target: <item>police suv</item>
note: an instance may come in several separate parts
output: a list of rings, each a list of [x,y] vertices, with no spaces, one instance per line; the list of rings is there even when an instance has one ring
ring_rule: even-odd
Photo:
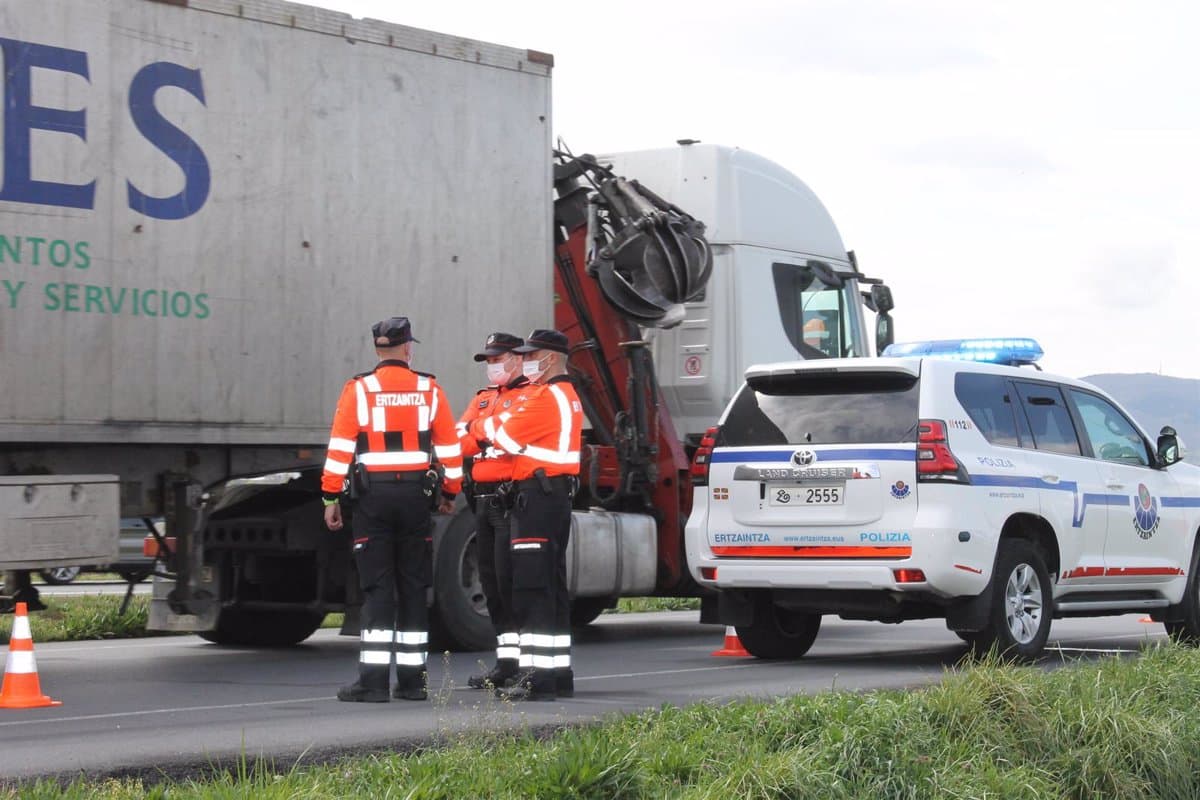
[[[1200,467],[1181,462],[1184,450],[1173,429],[1164,428],[1155,443],[1107,394],[1082,381],[1052,376],[1030,367],[1043,353],[1032,339],[935,341],[889,347],[883,358],[830,359],[756,366],[697,452],[691,472],[698,487],[686,534],[688,563],[696,581],[718,591],[720,619],[735,628],[747,651],[761,658],[799,658],[813,645],[823,614],[886,622],[945,617],[948,627],[978,650],[996,649],[1021,659],[1034,658],[1045,646],[1052,618],[1146,612],[1177,639],[1200,640],[1200,586],[1197,582],[1197,538],[1200,531]]]

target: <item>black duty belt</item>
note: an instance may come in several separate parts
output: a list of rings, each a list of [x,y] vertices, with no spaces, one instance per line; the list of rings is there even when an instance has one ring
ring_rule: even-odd
[[[562,488],[566,490],[571,490],[577,480],[577,476],[567,475],[558,475],[554,476],[546,476],[545,479],[552,488]],[[542,490],[543,486],[542,482],[537,478],[516,481],[515,486],[518,491],[531,490]]]
[[[424,469],[409,471],[386,471],[380,472],[372,471],[368,471],[370,481],[374,482],[377,481],[382,482],[387,481],[410,482],[418,483],[425,480],[427,470]]]
[[[477,482],[473,484],[472,491],[475,496],[492,496],[497,494],[499,487],[506,482]]]

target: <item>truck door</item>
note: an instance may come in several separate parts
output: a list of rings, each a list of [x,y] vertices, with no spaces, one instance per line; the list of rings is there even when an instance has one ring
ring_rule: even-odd
[[[1104,546],[1108,521],[1106,511],[1101,505],[1106,495],[1098,466],[1094,460],[1084,455],[1080,439],[1061,389],[1055,384],[1017,380],[1015,384],[1033,441],[1033,450],[1029,452],[1027,462],[1034,472],[1033,477],[1038,488],[1042,515],[1052,526],[1059,540],[1062,557],[1059,580],[1073,586],[1102,582],[1104,575]]]
[[[1162,498],[1179,494],[1174,478],[1165,471],[1156,468],[1151,445],[1128,418],[1111,402],[1093,393],[1071,388],[1069,392],[1081,425],[1087,436],[1104,484],[1106,513],[1108,521],[1105,549],[1106,577],[1130,584],[1160,583],[1181,574],[1190,555],[1190,542],[1185,529],[1184,508],[1165,506]]]

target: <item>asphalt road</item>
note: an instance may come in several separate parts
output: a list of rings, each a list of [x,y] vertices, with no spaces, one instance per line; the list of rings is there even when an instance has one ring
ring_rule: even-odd
[[[334,700],[335,689],[355,677],[356,640],[322,630],[300,647],[284,650],[221,647],[190,637],[34,645],[43,691],[64,704],[60,707],[32,710],[0,710],[0,778],[18,779],[44,775],[111,774],[180,775],[218,765],[233,766],[241,755],[270,757],[281,771],[296,762],[309,763],[352,751],[405,749],[418,743],[451,739],[462,731],[565,724],[598,718],[611,713],[749,696],[764,697],[842,689],[918,686],[939,680],[965,653],[964,645],[938,621],[910,622],[897,626],[826,619],[815,646],[803,660],[787,663],[711,656],[723,642],[724,628],[698,624],[698,611],[606,616],[576,637],[576,698],[550,703],[507,704],[465,687],[467,678],[489,654],[453,654],[430,658],[431,701],[426,703],[348,704]],[[1161,625],[1143,623],[1137,616],[1055,621],[1045,666],[1110,652],[1131,652],[1164,638]]]

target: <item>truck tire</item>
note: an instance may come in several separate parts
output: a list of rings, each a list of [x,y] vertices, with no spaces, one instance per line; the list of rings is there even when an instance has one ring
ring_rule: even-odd
[[[496,635],[487,612],[486,600],[479,577],[476,547],[475,518],[469,509],[463,509],[456,514],[440,537],[435,555],[433,575],[434,601],[430,614],[431,638],[438,648],[462,651],[476,651],[489,650],[495,647]]]
[[[783,609],[774,603],[770,591],[758,591],[754,601],[754,615],[752,624],[735,626],[739,640],[748,652],[757,658],[769,660],[791,660],[801,658],[811,647],[819,631],[822,619],[820,614]]]
[[[283,647],[297,644],[305,640],[318,629],[324,619],[325,614],[306,610],[268,611],[249,609],[223,609],[219,614],[215,630],[201,632],[197,635],[211,642],[224,645],[250,645],[264,647]]]
[[[1200,563],[1200,542],[1193,549],[1184,596],[1178,607],[1170,610],[1180,612],[1180,619],[1164,621],[1164,628],[1171,639],[1177,643],[1189,646],[1200,646],[1200,577],[1195,574]]]
[[[597,619],[605,609],[615,606],[617,598],[607,597],[577,597],[571,602],[570,623],[573,628],[585,627]]]
[[[1042,653],[1049,634],[1053,613],[1053,602],[1050,578],[1041,551],[1029,540],[1018,538],[1001,539],[996,560],[993,592],[988,613],[988,624],[970,643],[977,656],[994,651],[1002,657],[1019,661],[1032,661]]]

